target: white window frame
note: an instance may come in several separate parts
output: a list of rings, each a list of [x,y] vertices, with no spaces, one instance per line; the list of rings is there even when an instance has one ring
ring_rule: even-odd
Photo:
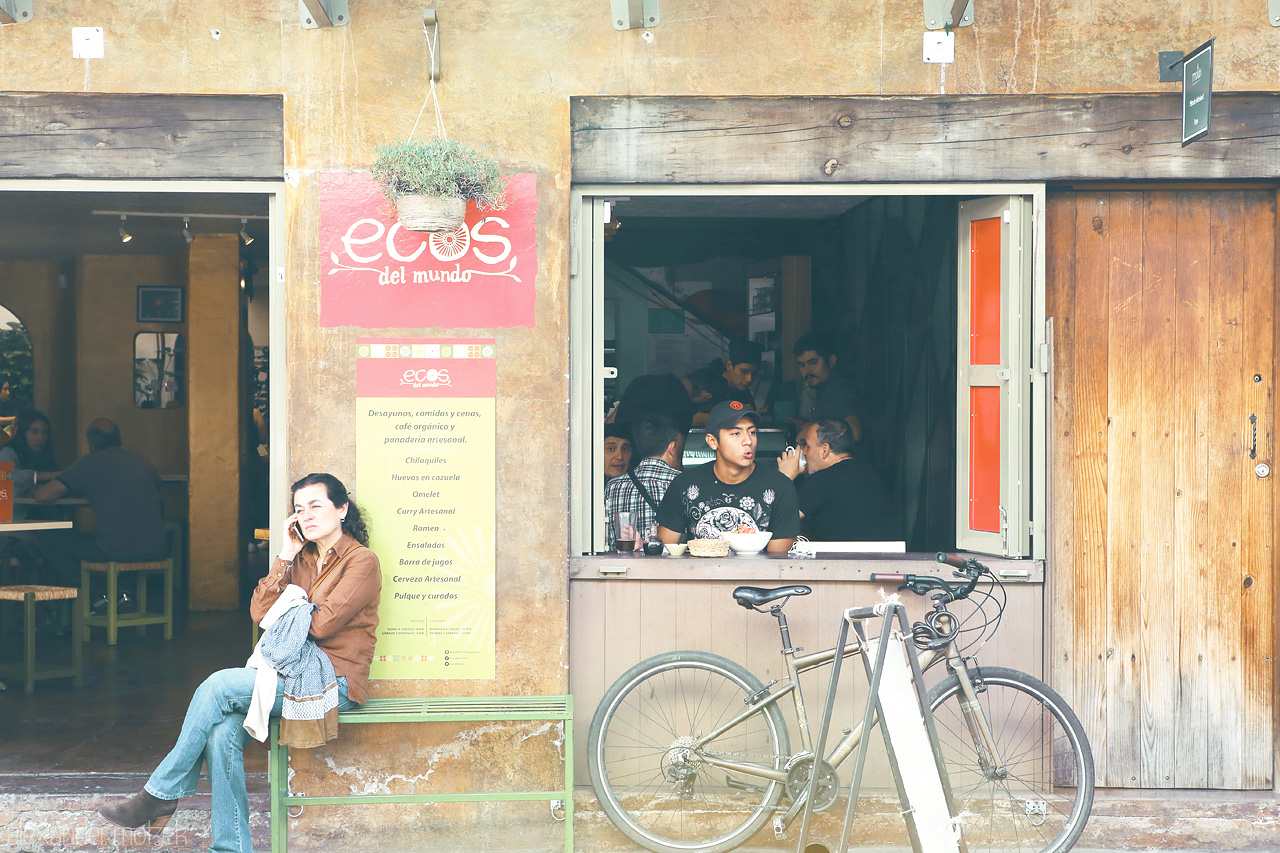
[[[1029,327],[1032,414],[1030,433],[1030,516],[1016,523],[1029,525],[1031,541],[1030,557],[1043,560],[1046,554],[1047,462],[1047,380],[1048,352],[1045,317],[1045,185],[1040,183],[954,183],[946,184],[819,184],[725,185],[583,184],[570,189],[570,467],[569,474],[570,552],[573,556],[607,550],[602,515],[596,508],[603,505],[602,432],[596,425],[603,409],[603,225],[607,218],[606,205],[613,199],[644,197],[842,196],[851,197],[938,195],[960,199],[993,196],[1021,196],[1030,199],[1032,240],[1030,316],[1025,319]]]

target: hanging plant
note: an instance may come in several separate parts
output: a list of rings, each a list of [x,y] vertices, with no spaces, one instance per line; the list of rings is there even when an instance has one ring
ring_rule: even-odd
[[[481,209],[503,209],[506,205],[505,190],[496,159],[484,154],[472,144],[448,140],[436,87],[436,73],[432,72],[427,96],[407,140],[376,147],[372,175],[382,185],[384,197],[391,202],[402,225],[409,230],[431,232],[453,232],[463,226],[467,201],[474,200]],[[435,138],[423,140],[413,138],[428,102],[434,103]],[[434,21],[426,39],[431,56],[429,68],[438,69],[435,59],[439,26]]]
[[[481,209],[503,209],[506,205],[505,188],[496,159],[467,143],[437,137],[426,140],[410,140],[387,143],[376,148],[372,174],[382,187],[385,198],[394,205],[402,225],[409,230],[434,232],[455,230],[462,225],[467,201],[474,200]]]

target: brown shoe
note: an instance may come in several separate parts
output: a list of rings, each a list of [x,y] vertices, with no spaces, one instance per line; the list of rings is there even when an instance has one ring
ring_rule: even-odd
[[[166,826],[170,818],[176,811],[178,800],[165,800],[154,797],[144,790],[136,795],[115,805],[101,808],[99,814],[113,824],[128,829],[146,828],[149,833],[155,835],[160,833]]]

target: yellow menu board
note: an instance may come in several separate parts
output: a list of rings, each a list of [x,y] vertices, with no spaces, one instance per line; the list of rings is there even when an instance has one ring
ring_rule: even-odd
[[[496,677],[495,622],[496,441],[494,339],[358,339],[357,344],[357,500],[370,519],[370,546],[380,559],[383,582],[372,679],[492,679]]]

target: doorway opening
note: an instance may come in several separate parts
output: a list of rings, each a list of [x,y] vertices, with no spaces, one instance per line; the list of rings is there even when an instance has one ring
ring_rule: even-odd
[[[92,630],[86,652],[86,673],[97,659],[96,684],[74,689],[69,680],[44,681],[23,707],[32,712],[12,715],[13,759],[3,770],[133,770],[125,757],[94,749],[91,728],[125,725],[134,712],[128,694],[137,672],[160,659],[178,663],[171,685],[185,704],[192,688],[214,668],[241,664],[249,652],[249,621],[242,609],[271,552],[254,538],[255,528],[269,527],[270,485],[283,489],[283,466],[269,454],[270,434],[284,434],[283,390],[269,378],[283,375],[283,351],[270,348],[284,334],[283,287],[274,271],[283,269],[283,183],[224,181],[9,181],[0,186],[0,304],[18,318],[31,340],[30,392],[21,402],[48,415],[59,470],[89,451],[84,430],[94,418],[107,418],[119,425],[123,447],[143,455],[159,473],[165,523],[177,533],[173,641],[164,641],[160,626],[119,631],[117,646],[107,649],[101,629]],[[71,707],[78,692],[88,690],[107,701],[90,703],[98,714],[79,748],[70,720],[66,754],[74,766],[24,767],[22,761],[41,754],[40,701]],[[32,506],[90,532],[96,521],[91,507],[68,504]],[[38,644],[56,656],[66,642],[51,623],[49,639]],[[9,660],[16,645],[4,641],[0,657]],[[149,601],[163,600],[157,578]],[[24,571],[32,567],[4,564],[0,571]]]

